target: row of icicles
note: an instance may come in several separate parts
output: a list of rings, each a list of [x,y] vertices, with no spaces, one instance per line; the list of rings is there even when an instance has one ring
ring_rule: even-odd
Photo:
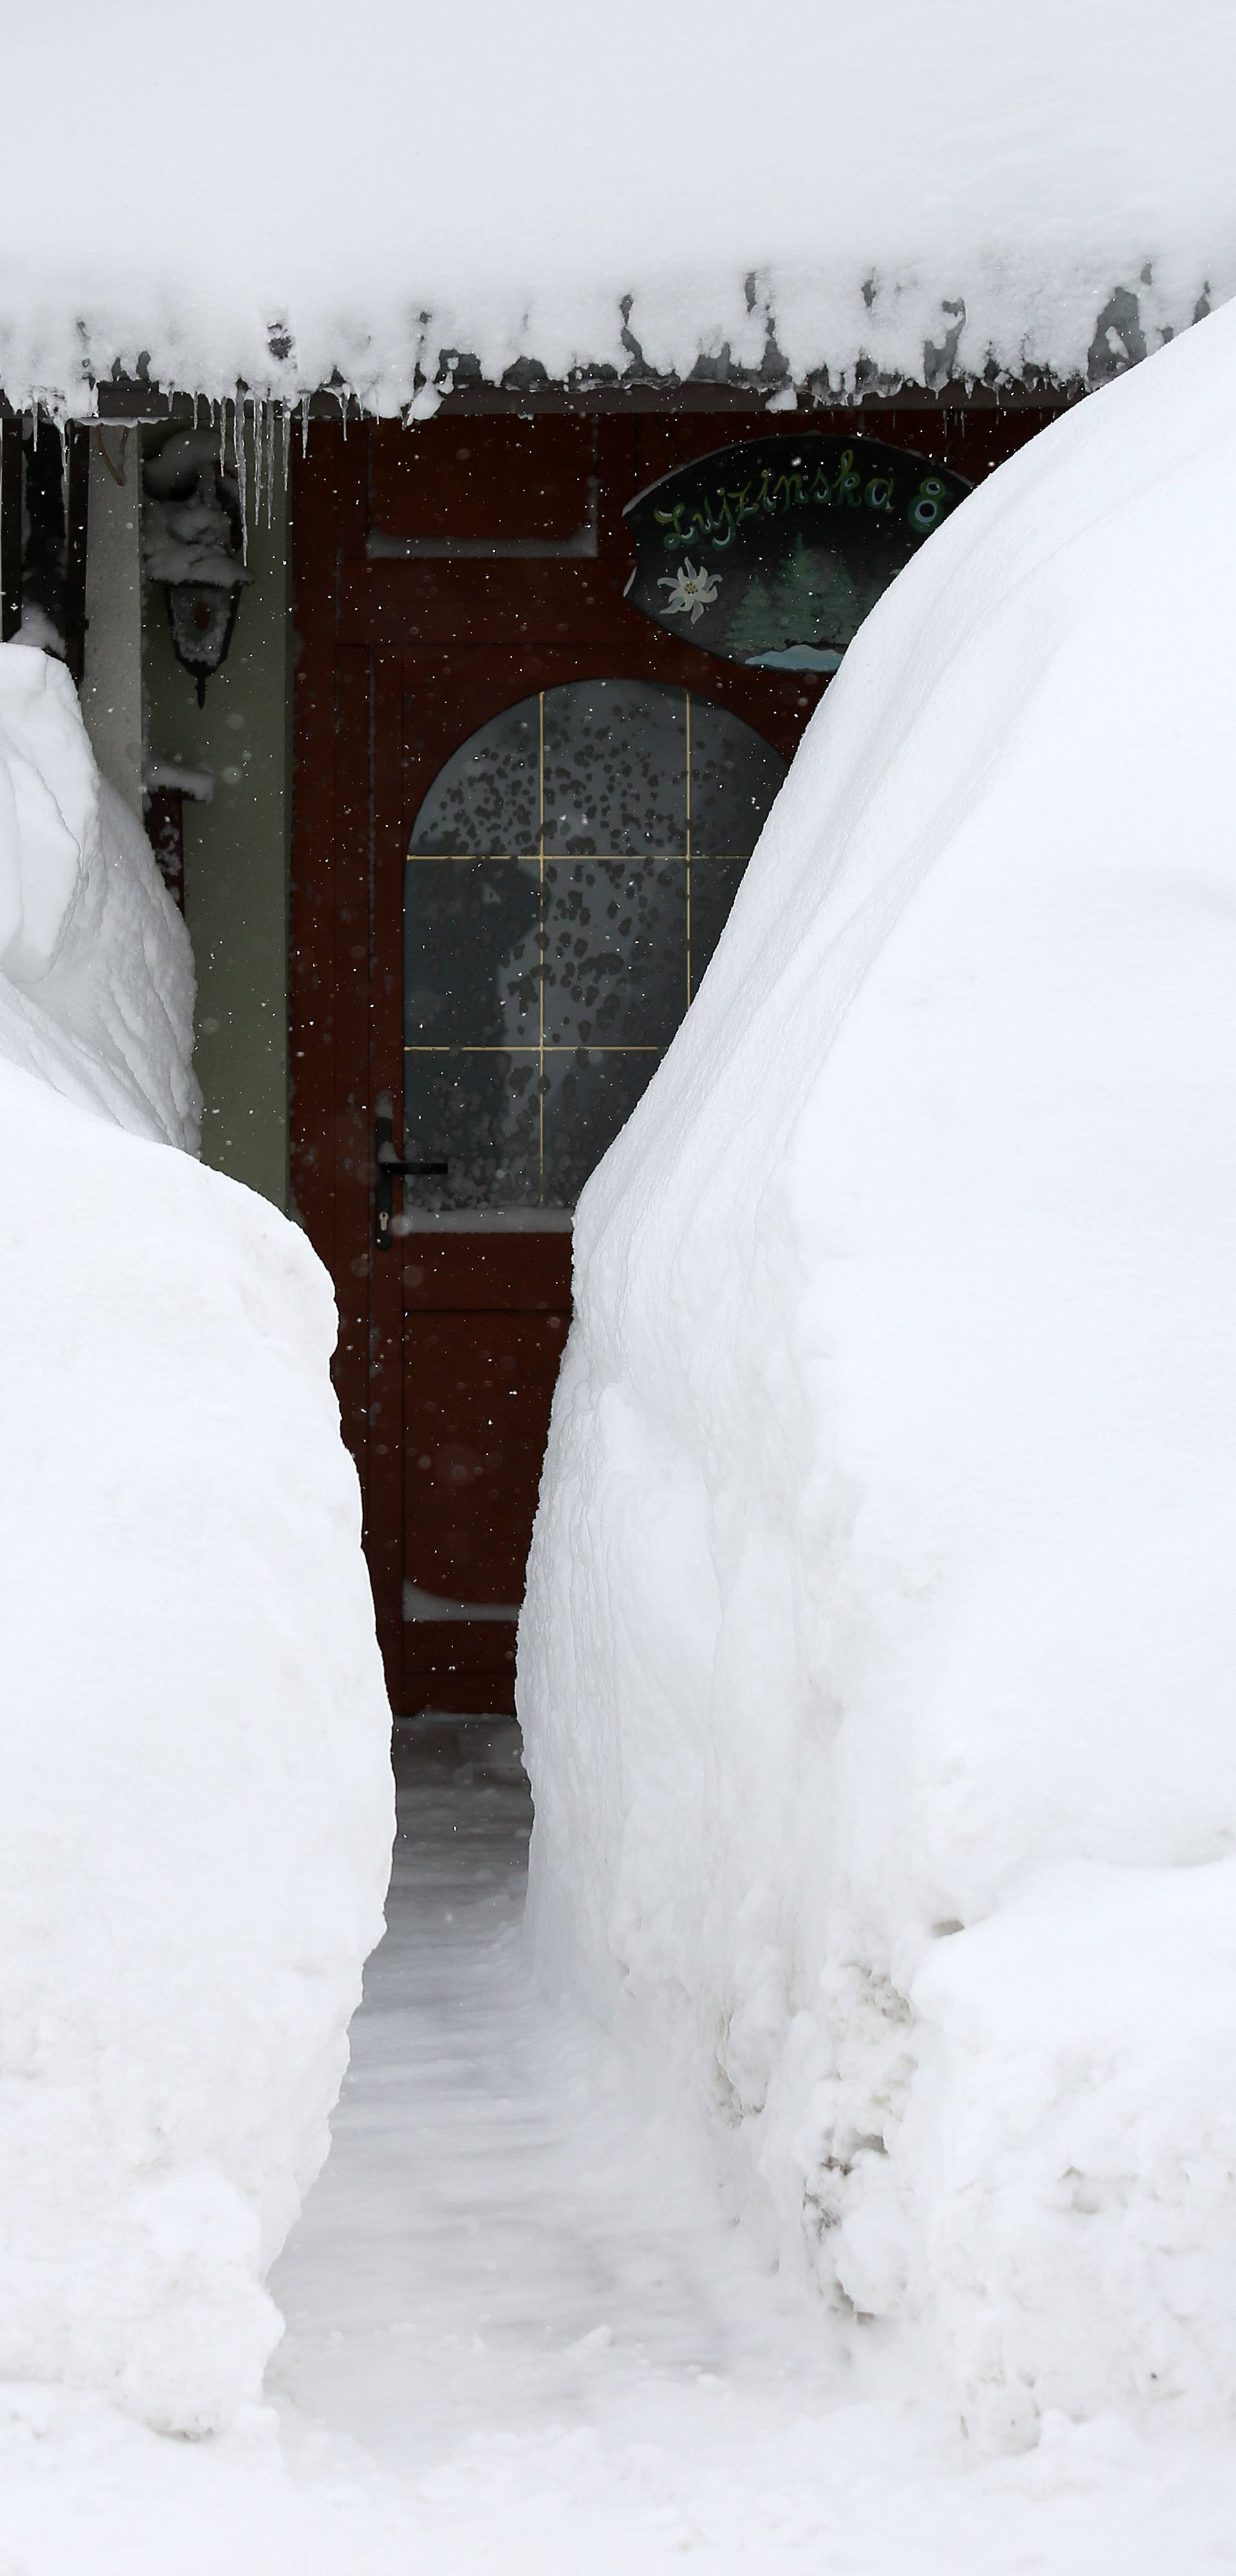
[[[253,396],[217,397],[194,396],[192,427],[217,429],[219,470],[235,482],[241,521],[242,553],[247,560],[248,535],[265,521],[272,526],[276,493],[287,493],[293,431],[298,419],[303,449],[309,438],[311,396],[306,392],[298,402]],[[72,416],[61,403],[36,402],[28,416],[36,446],[41,427],[54,429],[61,437]],[[343,387],[337,393],[344,434],[356,399]],[[106,430],[110,423],[96,419],[86,425]]]

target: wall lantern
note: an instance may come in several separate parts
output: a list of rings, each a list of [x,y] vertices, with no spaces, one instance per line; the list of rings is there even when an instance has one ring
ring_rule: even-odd
[[[242,584],[238,579],[226,589],[202,583],[168,583],[165,590],[173,647],[179,661],[195,677],[199,707],[204,705],[207,678],[217,671],[227,655],[237,615]]]
[[[198,705],[204,705],[206,681],[221,667],[230,646],[243,588],[251,578],[244,566],[243,526],[237,481],[220,460],[218,436],[209,430],[175,432],[145,464],[144,481],[147,503],[146,568],[148,577],[164,587],[174,652],[196,681]]]

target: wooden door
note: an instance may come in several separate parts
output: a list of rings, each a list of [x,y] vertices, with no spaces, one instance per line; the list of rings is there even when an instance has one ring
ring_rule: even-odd
[[[501,1714],[513,1706],[514,1627],[570,1293],[570,1210],[579,1187],[656,1066],[716,939],[755,831],[824,682],[810,673],[745,667],[704,655],[623,600],[631,559],[622,505],[673,465],[766,428],[763,414],[445,413],[417,429],[314,427],[292,470],[297,674],[292,944],[294,1194],[340,1298],[337,1388],[364,1495],[366,1544],[394,1711]],[[903,441],[973,473],[1028,434],[1028,414],[1011,435],[916,414]],[[385,1131],[401,1159],[447,1164],[446,1172],[385,1179],[393,1223],[378,1242],[375,1152]]]

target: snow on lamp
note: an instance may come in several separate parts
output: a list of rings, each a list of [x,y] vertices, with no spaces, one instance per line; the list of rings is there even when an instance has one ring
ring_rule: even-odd
[[[147,523],[146,564],[148,578],[164,586],[173,648],[179,660],[195,679],[199,706],[204,704],[206,682],[227,657],[243,587],[250,578],[243,561],[243,525],[236,479],[221,463],[217,438],[209,430],[175,433],[146,465]]]

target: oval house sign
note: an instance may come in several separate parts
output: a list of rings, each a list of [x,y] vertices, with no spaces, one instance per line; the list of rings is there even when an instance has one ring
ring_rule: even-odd
[[[624,595],[660,626],[719,656],[758,667],[824,672],[835,671],[858,626],[895,575],[972,488],[962,476],[904,449],[854,435],[799,435],[749,441],[717,451],[676,470],[634,498],[624,509],[639,552]]]

